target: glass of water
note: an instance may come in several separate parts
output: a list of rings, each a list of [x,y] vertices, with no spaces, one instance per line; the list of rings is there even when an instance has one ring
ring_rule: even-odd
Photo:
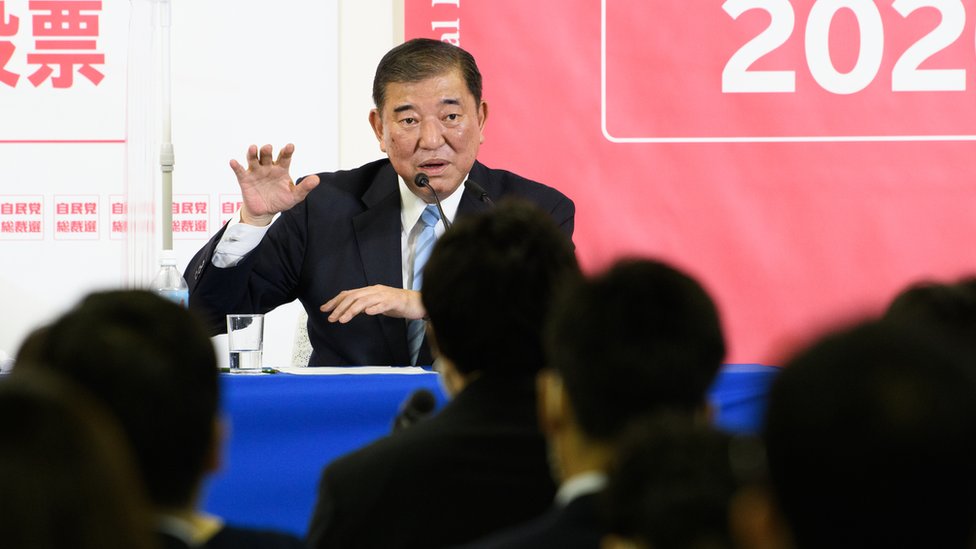
[[[261,373],[263,364],[263,330],[264,314],[231,314],[226,316],[229,355],[230,361],[230,371],[236,373]]]

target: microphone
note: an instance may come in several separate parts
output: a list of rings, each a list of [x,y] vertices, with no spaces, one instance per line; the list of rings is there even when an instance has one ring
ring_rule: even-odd
[[[409,427],[431,415],[436,405],[435,395],[427,389],[419,389],[411,394],[403,403],[394,420],[393,429],[393,433]]]
[[[472,191],[477,194],[480,200],[485,203],[492,207],[495,205],[493,201],[490,197],[486,190],[477,183],[471,179],[467,179],[464,184],[466,188]]]
[[[444,223],[446,229],[450,229],[451,223],[445,214],[442,208],[438,195],[430,185],[428,176],[423,173],[419,173],[415,176],[414,181],[415,185],[422,188],[428,188],[434,197],[437,208]]]

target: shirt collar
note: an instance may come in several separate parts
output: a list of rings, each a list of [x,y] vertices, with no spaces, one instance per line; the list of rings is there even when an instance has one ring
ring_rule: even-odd
[[[410,190],[407,183],[402,177],[398,177],[401,206],[401,226],[403,231],[408,232],[414,227],[428,204]],[[452,224],[455,220],[457,211],[463,192],[463,183],[448,197],[439,196],[444,214]],[[443,219],[438,224],[438,232],[443,232]],[[466,175],[462,181],[468,179]]]
[[[574,476],[563,482],[559,488],[555,497],[556,503],[560,506],[565,506],[575,499],[582,496],[599,492],[604,488],[607,482],[607,476],[604,472],[598,471],[589,471]]]

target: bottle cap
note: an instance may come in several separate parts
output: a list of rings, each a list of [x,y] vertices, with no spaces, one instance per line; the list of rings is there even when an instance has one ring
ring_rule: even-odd
[[[165,266],[174,266],[177,264],[176,259],[176,255],[174,250],[169,250],[163,249],[160,254],[160,265]]]

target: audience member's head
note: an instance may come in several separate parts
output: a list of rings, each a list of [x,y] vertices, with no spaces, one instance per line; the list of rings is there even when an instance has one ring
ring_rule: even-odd
[[[218,398],[218,373],[213,347],[204,329],[193,314],[149,292],[133,290],[95,293],[30,339],[18,355],[13,376],[22,371],[41,370],[55,371],[74,381],[101,401],[118,418],[134,452],[152,503],[160,508],[182,509],[192,505],[201,479],[213,462]]]
[[[733,507],[745,491],[765,484],[765,462],[762,448],[756,439],[726,435],[685,415],[662,414],[633,424],[622,439],[601,501],[610,536],[604,542],[604,547],[636,547],[660,549],[727,549],[746,546],[732,531]]]
[[[830,547],[942,548],[971,547],[976,519],[976,386],[958,353],[902,323],[878,322],[855,327],[826,337],[790,361],[773,384],[766,419],[765,433],[770,473],[778,503],[799,549]]]
[[[571,242],[545,213],[526,203],[506,202],[484,214],[460,219],[437,242],[425,267],[423,300],[440,354],[462,375],[500,371],[533,374],[543,365],[542,330],[555,286],[564,278],[578,274],[578,267]]]
[[[971,353],[976,353],[976,279],[965,279],[956,283],[921,282],[909,286],[899,293],[890,304],[884,315],[885,320],[907,324],[913,329],[929,331],[934,335],[968,348]],[[976,354],[972,354],[973,360],[976,360]]]
[[[0,546],[6,549],[139,549],[151,547],[151,526],[149,510],[128,447],[114,419],[85,394],[54,376],[27,374],[0,379],[0,509]]]
[[[627,260],[619,263],[603,274],[567,287],[556,302],[547,332],[548,364],[561,380],[573,412],[574,420],[585,435],[593,440],[612,441],[633,419],[663,410],[691,414],[705,408],[707,390],[719,369],[725,354],[725,345],[717,309],[707,292],[691,277],[661,262],[650,260]]]

